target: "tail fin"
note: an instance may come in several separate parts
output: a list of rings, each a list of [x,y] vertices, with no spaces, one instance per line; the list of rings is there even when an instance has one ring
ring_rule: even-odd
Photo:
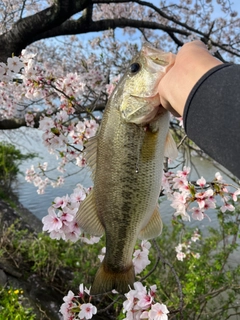
[[[113,271],[108,269],[104,263],[104,260],[97,272],[95,278],[93,285],[91,289],[90,294],[93,295],[100,294],[112,291],[114,289],[120,293],[125,293],[129,291],[129,287],[132,287],[135,279],[135,274],[133,265],[132,265],[128,268],[120,272]]]

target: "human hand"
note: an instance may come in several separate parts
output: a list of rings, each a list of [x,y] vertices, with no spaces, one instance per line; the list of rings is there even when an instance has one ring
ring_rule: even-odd
[[[187,99],[192,89],[199,79],[208,71],[214,67],[223,63],[212,56],[207,49],[203,42],[197,40],[184,44],[183,46],[179,51],[176,57],[175,63],[171,66],[159,83],[158,91],[160,96],[161,105],[176,116],[182,116]]]

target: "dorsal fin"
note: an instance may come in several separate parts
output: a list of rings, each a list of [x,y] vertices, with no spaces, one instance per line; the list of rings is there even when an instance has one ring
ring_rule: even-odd
[[[86,159],[87,165],[91,170],[91,177],[94,182],[95,173],[96,169],[97,156],[97,152],[98,136],[94,136],[87,141],[86,146],[84,151],[84,155]]]

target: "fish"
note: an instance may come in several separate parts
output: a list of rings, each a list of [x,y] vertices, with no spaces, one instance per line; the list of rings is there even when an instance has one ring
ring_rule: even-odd
[[[91,191],[80,206],[76,217],[78,225],[84,232],[96,236],[102,236],[105,232],[106,248],[105,256],[96,274],[91,290],[91,296],[108,292],[114,289],[120,293],[127,293],[135,280],[135,274],[132,259],[134,249],[137,239],[151,239],[161,235],[162,225],[158,204],[158,199],[160,195],[164,156],[176,158],[178,152],[174,141],[169,131],[169,112],[160,109],[160,99],[157,89],[159,82],[170,65],[174,63],[174,55],[155,48],[146,42],[140,51],[132,60],[128,68],[110,96],[104,112],[99,130],[96,136],[87,141],[85,151],[86,162],[92,172],[92,178],[94,185]]]

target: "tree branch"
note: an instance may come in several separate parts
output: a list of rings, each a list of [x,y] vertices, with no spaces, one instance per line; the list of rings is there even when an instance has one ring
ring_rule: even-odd
[[[56,0],[53,5],[35,14],[19,20],[14,24],[11,29],[0,36],[0,44],[1,48],[5,48],[0,51],[0,61],[6,62],[7,57],[14,55],[20,55],[22,49],[36,40],[34,39],[41,39],[40,35],[48,30],[60,25],[69,18],[76,13],[80,12],[92,4],[91,0]]]
[[[35,37],[35,41],[40,39],[58,36],[63,35],[78,34],[90,32],[98,32],[110,29],[130,27],[139,29],[142,28],[160,30],[164,31],[168,33],[175,33],[180,34],[186,36],[190,36],[188,35],[192,34],[184,30],[172,27],[167,26],[156,22],[148,21],[143,21],[132,19],[123,18],[117,19],[105,19],[97,21],[89,21],[87,25],[84,17],[79,18],[81,19],[75,20],[67,20],[61,25],[55,28],[41,34],[39,34]]]

